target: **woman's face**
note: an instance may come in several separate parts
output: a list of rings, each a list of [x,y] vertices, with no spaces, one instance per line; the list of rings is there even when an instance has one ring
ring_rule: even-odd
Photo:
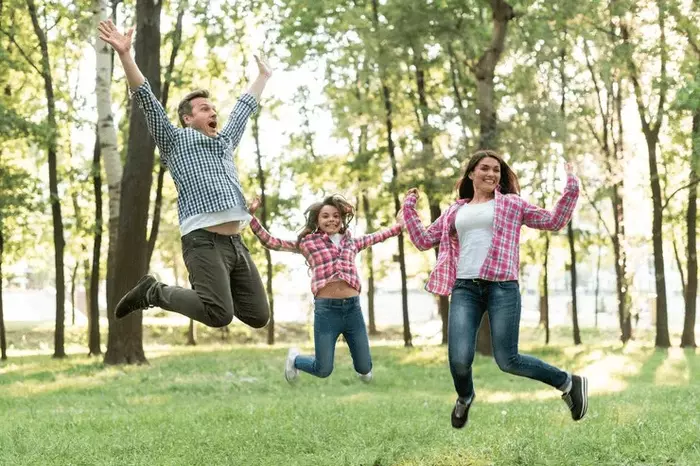
[[[500,166],[500,162],[496,159],[492,157],[485,157],[480,160],[472,172],[468,175],[473,183],[475,193],[480,192],[484,194],[489,194],[493,193],[500,182],[501,175]]]
[[[329,235],[331,235],[339,232],[342,226],[342,220],[340,212],[335,206],[329,205],[324,205],[319,212],[318,217],[318,225],[321,231]]]

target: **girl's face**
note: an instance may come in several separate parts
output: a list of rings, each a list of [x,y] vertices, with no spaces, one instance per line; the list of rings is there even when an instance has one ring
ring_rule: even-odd
[[[339,232],[342,226],[342,220],[340,212],[336,207],[329,205],[324,205],[319,212],[318,217],[318,225],[321,231],[329,235],[331,235]]]
[[[473,182],[475,193],[479,191],[488,194],[493,193],[499,184],[501,176],[500,168],[500,164],[498,160],[491,157],[484,157],[469,175],[469,177]]]

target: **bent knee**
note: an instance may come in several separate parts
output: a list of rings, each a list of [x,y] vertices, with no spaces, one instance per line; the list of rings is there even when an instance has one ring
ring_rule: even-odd
[[[269,315],[265,315],[257,318],[250,319],[248,323],[252,327],[256,329],[259,329],[264,327],[268,324],[269,320]]]
[[[517,372],[518,366],[517,360],[519,355],[515,355],[500,357],[496,357],[496,362],[500,370],[507,373],[513,373]]]
[[[232,322],[233,318],[233,314],[220,314],[211,316],[210,322],[210,326],[216,328],[220,328],[224,327],[228,325]]]
[[[333,367],[331,366],[329,367],[323,367],[318,369],[316,373],[317,376],[321,378],[326,378],[330,376],[333,371]]]

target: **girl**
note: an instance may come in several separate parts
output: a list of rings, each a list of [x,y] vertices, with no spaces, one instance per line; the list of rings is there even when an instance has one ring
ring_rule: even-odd
[[[362,381],[369,382],[373,376],[368,336],[360,306],[360,280],[354,261],[358,252],[365,248],[399,234],[402,228],[402,217],[398,218],[398,223],[391,228],[353,239],[348,230],[348,225],[353,216],[353,207],[339,195],[333,195],[305,210],[306,224],[296,241],[284,241],[271,236],[253,215],[251,222],[251,228],[265,248],[300,253],[305,257],[312,273],[311,287],[315,302],[314,324],[315,356],[300,355],[298,348],[289,348],[284,374],[287,381],[291,383],[297,378],[299,370],[324,378],[329,376],[333,369],[335,345],[339,335],[343,334],[348,344],[355,370]],[[260,204],[260,199],[256,198],[249,207],[250,213],[254,214]]]
[[[499,154],[483,149],[472,156],[462,177],[457,182],[458,199],[427,230],[423,227],[415,209],[418,193],[415,188],[408,191],[403,207],[405,226],[414,245],[422,251],[439,245],[438,259],[426,286],[427,291],[440,295],[451,295],[448,328],[448,356],[450,368],[458,398],[452,411],[451,420],[453,428],[461,428],[467,423],[469,410],[475,395],[472,376],[472,363],[474,358],[477,332],[484,313],[489,315],[494,356],[499,368],[503,371],[541,381],[560,390],[574,420],[581,420],[587,412],[587,381],[585,377],[569,374],[538,359],[518,353],[519,326],[521,305],[518,281],[520,229],[522,225],[545,230],[560,230],[570,221],[579,193],[578,181],[570,164],[566,164],[567,182],[564,194],[551,212],[530,204],[519,196],[519,185],[516,176]]]

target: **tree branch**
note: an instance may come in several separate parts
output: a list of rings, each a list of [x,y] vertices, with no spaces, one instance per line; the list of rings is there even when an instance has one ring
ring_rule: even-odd
[[[610,238],[614,238],[614,237],[603,217],[602,213],[598,207],[593,201],[589,195],[585,186],[585,184],[581,184],[581,190],[586,198],[586,199],[590,204],[596,212],[601,223],[604,227],[606,231]]]
[[[667,207],[670,201],[676,194],[685,189],[690,188],[700,183],[700,179],[697,179],[677,189],[669,195],[664,203],[661,208],[662,212]]]
[[[16,41],[13,35],[4,30],[5,29],[0,28],[0,32],[7,36],[10,40],[17,48],[20,53],[30,66],[33,68],[43,77],[43,72],[39,69]]]

